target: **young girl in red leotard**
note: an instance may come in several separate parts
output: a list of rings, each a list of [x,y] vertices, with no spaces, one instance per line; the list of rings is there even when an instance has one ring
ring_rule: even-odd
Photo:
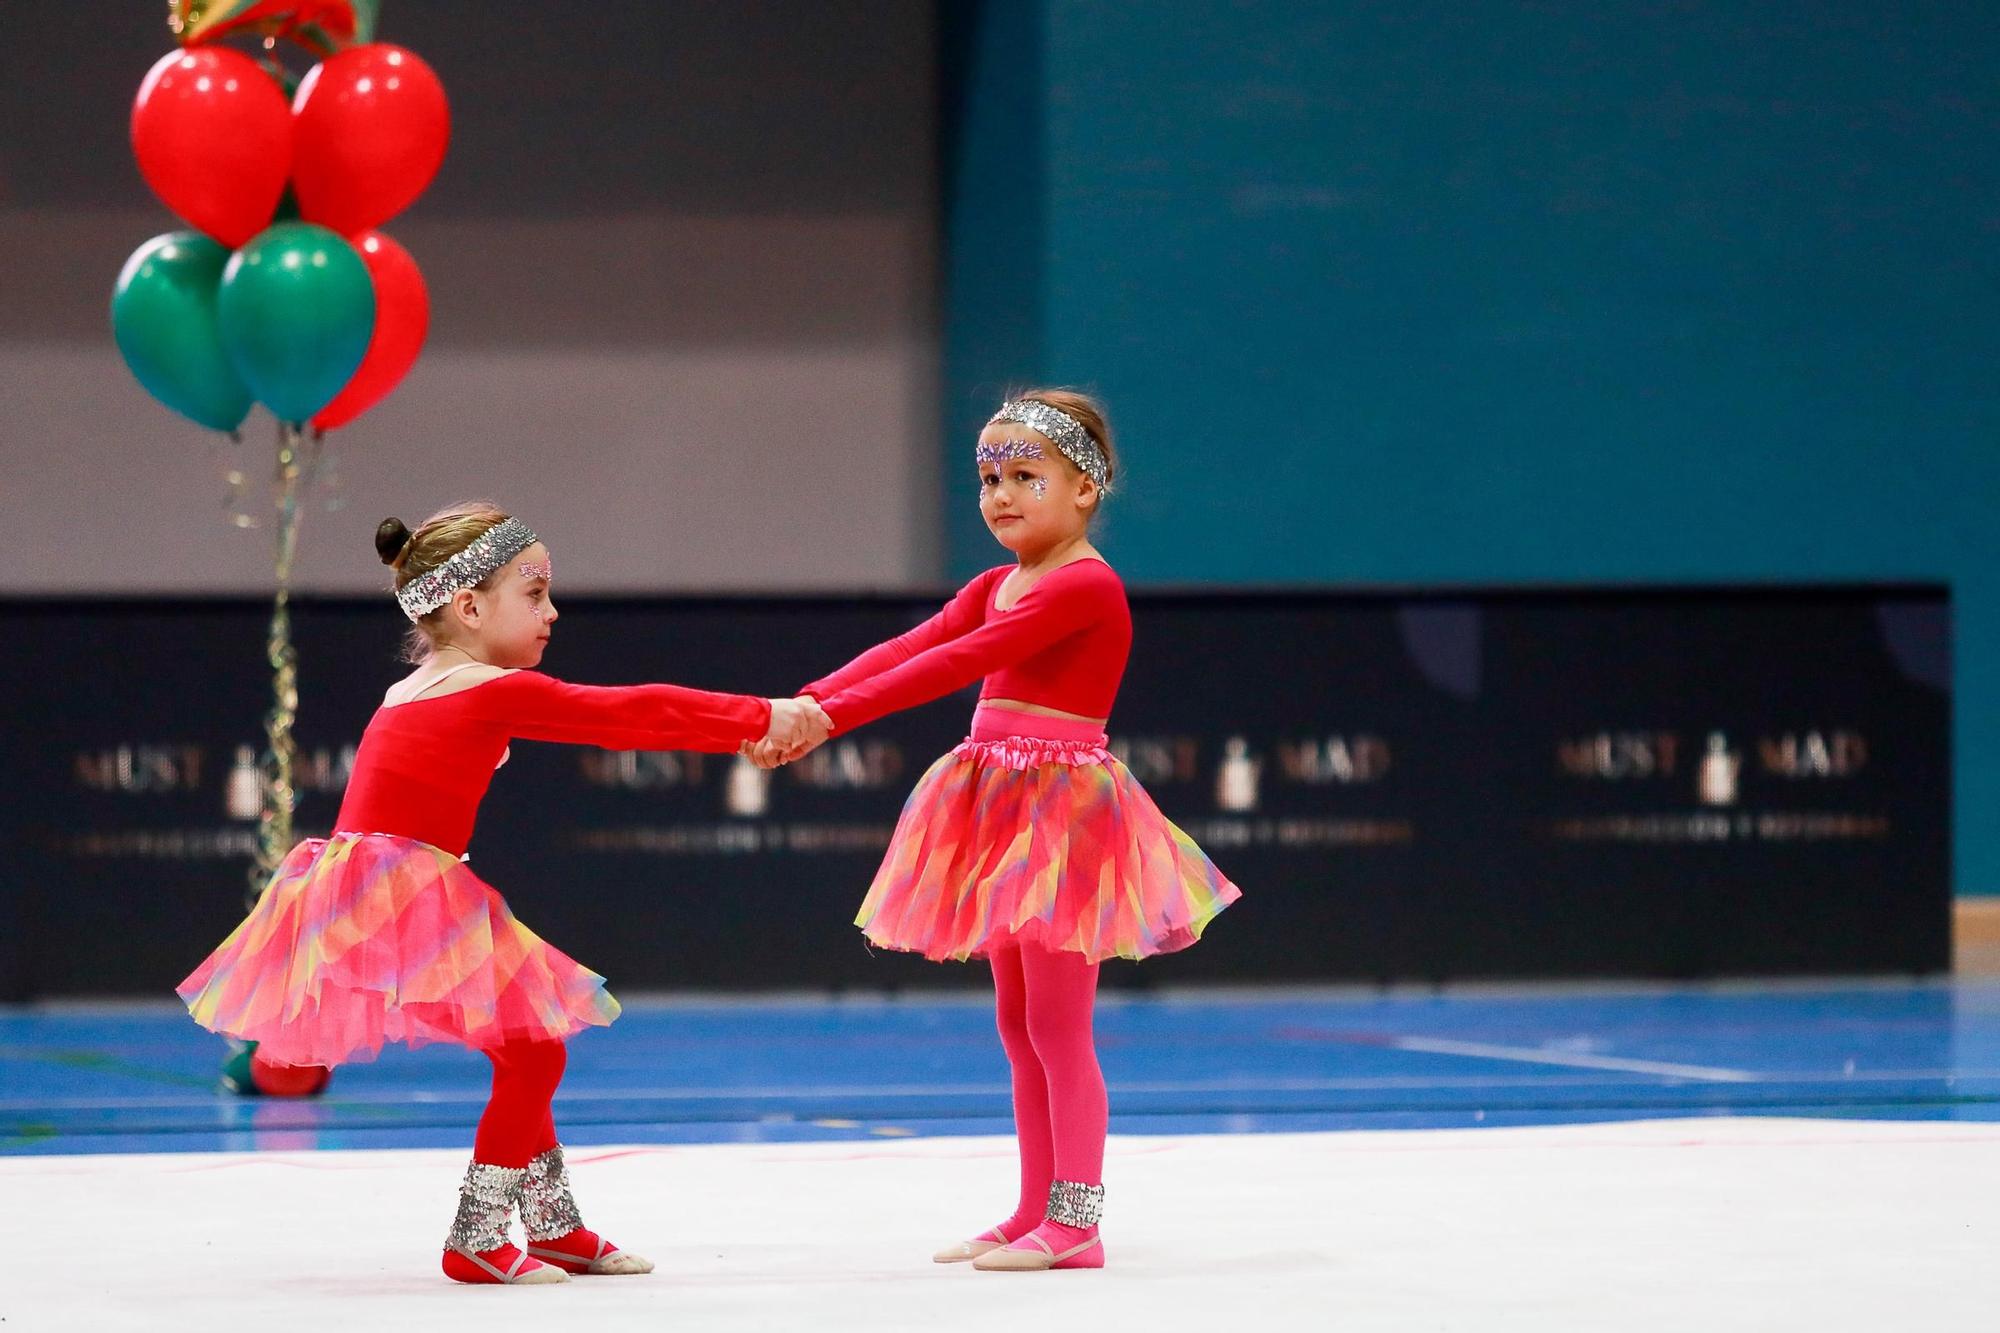
[[[620,1009],[600,978],[533,934],[464,861],[478,807],[513,738],[565,742],[619,749],[732,751],[753,740],[794,747],[824,738],[824,718],[810,705],[656,685],[600,687],[569,684],[536,671],[556,621],[549,552],[525,525],[490,505],[444,510],[412,532],[393,518],[377,530],[377,553],[396,569],[397,600],[412,623],[412,675],[391,687],[364,732],[333,834],[294,847],[248,917],[177,989],[198,1023],[259,1045],[259,1054],[284,1064],[329,1066],[373,1057],[386,1042],[455,1042],[484,1052],[493,1063],[493,1082],[442,1259],[446,1275],[465,1283],[533,1284],[565,1280],[567,1274],[637,1274],[653,1266],[582,1226],[550,1111],[571,1034],[612,1022]],[[508,1235],[517,1206],[526,1235],[525,1253]]]
[[[987,957],[994,977],[999,1031],[1011,1068],[1022,1186],[1014,1213],[979,1236],[941,1250],[934,1259],[994,1270],[1101,1267],[1102,1166],[1109,1106],[1091,1031],[1099,964],[1108,957],[1140,958],[1187,947],[1240,892],[1159,809],[1107,747],[1105,730],[1131,650],[1132,626],[1122,583],[1089,540],[1089,524],[1114,477],[1112,445],[1101,408],[1084,395],[1045,389],[1003,403],[975,447],[982,515],[996,539],[1017,559],[978,576],[924,625],[870,650],[800,692],[823,706],[836,735],[985,679],[969,738],[925,773],[909,798],[856,922],[873,943],[942,960]],[[803,752],[768,744],[751,750],[760,763],[783,762]]]

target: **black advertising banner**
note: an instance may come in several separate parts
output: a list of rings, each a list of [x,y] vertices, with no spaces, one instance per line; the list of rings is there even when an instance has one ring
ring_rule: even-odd
[[[1453,592],[1135,594],[1136,651],[1111,729],[1114,750],[1246,894],[1189,952],[1107,972],[1110,984],[1920,972],[1949,966],[1950,608],[1943,588],[1903,586]],[[165,993],[240,918],[256,826],[267,607],[252,601],[24,601],[9,602],[7,736],[0,782],[0,997]],[[604,751],[519,742],[482,809],[471,861],[534,929],[624,989],[968,985],[975,973],[866,949],[850,923],[908,790],[925,766],[965,734],[973,690],[839,738],[797,765],[768,775],[729,756]],[[584,683],[671,682],[778,695],[932,613],[941,598],[571,599],[545,670]],[[329,830],[363,725],[392,679],[401,622],[384,600],[307,599],[298,605],[300,836]]]

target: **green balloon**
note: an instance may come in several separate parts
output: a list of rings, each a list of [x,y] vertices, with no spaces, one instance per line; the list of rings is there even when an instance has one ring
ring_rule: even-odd
[[[222,1068],[221,1087],[223,1091],[243,1096],[258,1095],[251,1072],[251,1060],[258,1044],[254,1042],[243,1043],[231,1041],[232,1052]]]
[[[254,237],[236,252],[222,273],[217,311],[223,346],[242,381],[283,422],[304,423],[339,394],[364,359],[376,320],[373,286],[364,262],[347,241],[326,227],[300,222],[280,222]]]
[[[220,431],[234,431],[252,406],[253,396],[234,368],[221,342],[217,311],[219,282],[230,255],[222,245],[194,231],[179,231],[155,237],[138,248],[126,262],[118,277],[110,306],[114,339],[129,369],[142,386],[161,403],[201,425]]]

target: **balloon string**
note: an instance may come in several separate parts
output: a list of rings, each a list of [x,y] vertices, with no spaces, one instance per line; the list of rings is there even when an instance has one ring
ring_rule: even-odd
[[[312,438],[312,446],[317,453],[313,473],[307,480],[308,486],[316,484],[324,491],[323,509],[331,514],[346,508],[347,500],[345,481],[340,469],[340,455],[322,430],[315,429]]]
[[[225,437],[226,443],[212,443],[210,451],[225,487],[222,504],[228,523],[240,529],[253,529],[261,526],[259,520],[248,511],[249,478],[238,457],[244,441],[239,431],[229,431]]]
[[[297,424],[281,423],[278,432],[277,469],[276,590],[266,648],[267,661],[273,672],[273,702],[265,720],[267,744],[258,764],[263,799],[260,804],[258,854],[252,873],[252,893],[260,893],[282,863],[293,843],[293,814],[297,804],[294,782],[295,741],[293,731],[297,710],[297,654],[290,633],[289,602],[302,508],[299,495],[318,463],[319,444]]]

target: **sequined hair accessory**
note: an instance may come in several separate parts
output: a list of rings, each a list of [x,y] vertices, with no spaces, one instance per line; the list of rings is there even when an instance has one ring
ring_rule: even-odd
[[[539,540],[536,534],[519,520],[510,517],[497,524],[439,566],[412,579],[395,594],[406,616],[414,622],[447,603],[460,590],[475,587],[521,552]]]
[[[1060,409],[1038,400],[1020,399],[1006,401],[987,423],[1008,422],[1027,426],[1053,442],[1063,455],[1102,488],[1108,489],[1109,469],[1105,457],[1088,430],[1076,419]]]

